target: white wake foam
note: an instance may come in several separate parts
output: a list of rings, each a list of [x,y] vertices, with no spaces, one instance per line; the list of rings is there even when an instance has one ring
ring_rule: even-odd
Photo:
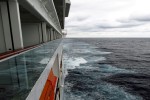
[[[74,69],[80,66],[80,64],[84,64],[88,62],[83,58],[81,57],[74,58],[64,57],[64,75],[67,76],[68,75],[68,71],[66,70],[73,69]]]

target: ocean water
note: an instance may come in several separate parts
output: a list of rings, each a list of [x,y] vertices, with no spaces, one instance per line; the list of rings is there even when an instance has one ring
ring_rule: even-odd
[[[64,55],[63,59],[64,63],[64,73],[65,77],[64,92],[64,100],[150,100],[150,39],[110,39],[112,38],[104,39],[99,38],[90,39],[79,38],[75,39],[66,39],[63,41],[64,49]]]

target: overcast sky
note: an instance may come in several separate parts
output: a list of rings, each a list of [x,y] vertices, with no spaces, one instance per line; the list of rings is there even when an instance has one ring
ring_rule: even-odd
[[[71,0],[71,7],[70,11],[69,16],[66,20],[66,28],[68,32],[67,38],[68,37],[150,37],[150,0]]]

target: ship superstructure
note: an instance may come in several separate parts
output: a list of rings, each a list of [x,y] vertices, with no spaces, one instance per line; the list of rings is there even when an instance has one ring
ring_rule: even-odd
[[[59,100],[63,100],[63,80],[62,47],[61,42],[64,37],[64,33],[61,31],[64,29],[65,17],[68,17],[69,13],[70,6],[71,4],[69,0],[1,0],[0,3],[0,100]]]

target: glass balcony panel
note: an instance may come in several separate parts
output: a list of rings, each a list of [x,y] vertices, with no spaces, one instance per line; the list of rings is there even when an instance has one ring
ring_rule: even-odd
[[[62,40],[63,39],[58,39],[45,44],[40,47],[37,48],[29,51],[20,55],[2,62],[0,62],[0,100],[25,100],[31,90],[45,68],[52,57],[56,50],[60,44]]]

